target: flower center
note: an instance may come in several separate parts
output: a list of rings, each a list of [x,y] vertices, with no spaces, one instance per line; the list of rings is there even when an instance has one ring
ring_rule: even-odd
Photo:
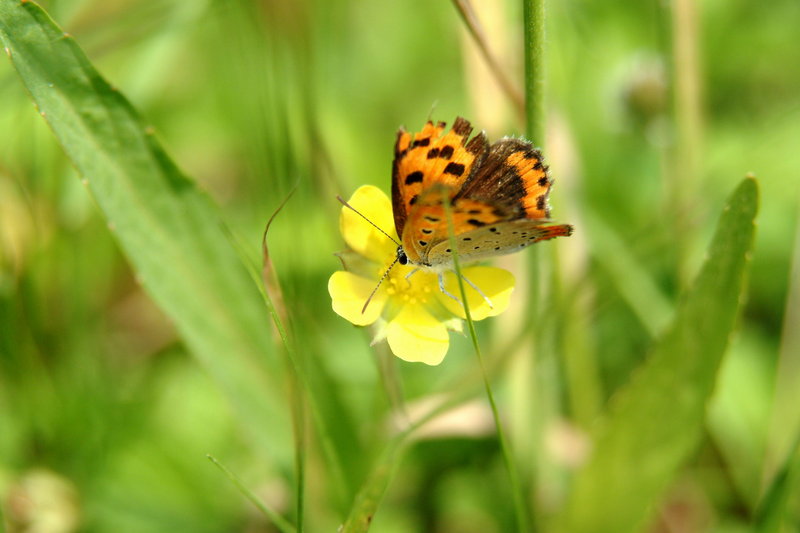
[[[404,304],[420,304],[425,306],[433,296],[434,290],[438,290],[436,283],[436,275],[422,271],[414,271],[414,268],[403,266],[396,264],[392,269],[384,282],[390,297]],[[380,276],[387,270],[383,269]]]

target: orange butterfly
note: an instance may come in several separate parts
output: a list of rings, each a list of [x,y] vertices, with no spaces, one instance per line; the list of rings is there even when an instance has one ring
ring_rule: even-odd
[[[442,135],[446,124],[440,121],[435,127],[430,120],[420,132],[413,135],[401,129],[396,140],[392,182],[392,195],[395,226],[401,241],[398,251],[398,262],[441,272],[453,268],[444,200],[450,202],[458,257],[466,263],[518,251],[536,242],[572,234],[572,225],[546,225],[549,221],[548,195],[553,182],[548,176],[540,153],[526,140],[506,137],[490,146],[484,132],[468,140],[473,128],[467,120],[458,116],[450,131]]]
[[[446,124],[428,121],[420,132],[412,134],[400,128],[395,146],[392,181],[392,203],[396,230],[400,240],[395,261],[438,273],[441,290],[458,301],[443,288],[442,273],[454,268],[445,202],[450,205],[458,257],[466,263],[515,252],[537,242],[572,234],[572,225],[550,225],[548,198],[553,181],[549,177],[540,153],[527,140],[505,137],[490,146],[484,132],[469,139],[473,129],[467,120],[457,117],[450,131],[444,134]]]

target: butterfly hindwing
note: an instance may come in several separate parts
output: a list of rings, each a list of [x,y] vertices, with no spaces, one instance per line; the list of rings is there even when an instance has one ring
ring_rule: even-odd
[[[401,238],[409,214],[423,192],[434,186],[445,186],[454,192],[459,190],[485,158],[489,150],[488,142],[483,132],[469,140],[472,128],[467,120],[457,117],[450,131],[444,133],[446,123],[440,122],[434,125],[430,120],[419,133],[412,134],[402,129],[398,132],[393,165],[392,190],[393,207],[396,230]]]
[[[456,236],[456,244],[459,257],[464,263],[486,259],[519,251],[535,243],[561,236],[569,236],[572,232],[572,225],[555,225],[547,226],[531,219],[516,219],[480,228]],[[451,256],[451,245],[448,239],[431,247],[428,251],[428,258],[442,258],[442,263]]]
[[[533,147],[531,143],[523,139],[504,138],[492,145],[487,156],[459,192],[457,197],[473,198],[504,205],[509,209],[513,209],[519,218],[546,219],[550,216],[548,202],[549,192],[553,182],[549,177],[540,152]]]
[[[444,202],[451,199],[456,193],[453,189],[441,186],[435,186],[421,193],[418,201],[411,211],[402,238],[402,245],[411,262],[431,266],[441,259],[430,252],[440,243],[448,241],[448,232],[447,215]],[[466,198],[456,198],[451,205],[454,233],[458,236],[489,226],[513,219],[515,214],[501,206]]]

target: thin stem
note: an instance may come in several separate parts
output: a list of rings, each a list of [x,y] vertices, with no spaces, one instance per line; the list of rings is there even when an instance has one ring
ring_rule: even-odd
[[[525,103],[524,98],[516,86],[506,74],[495,55],[490,52],[486,37],[469,0],[452,0],[455,6],[486,63],[501,88],[520,114],[525,114]]]
[[[297,532],[302,533],[304,520],[305,486],[305,468],[306,432],[305,424],[306,400],[302,389],[310,390],[309,381],[295,346],[284,325],[289,319],[275,271],[270,258],[266,240],[267,234],[271,223],[292,195],[294,188],[282,202],[268,221],[262,239],[262,250],[263,262],[260,274],[252,262],[244,261],[245,267],[258,288],[284,349],[283,353],[288,374],[288,393],[290,398],[293,430],[293,436],[295,440],[295,464],[297,480],[295,496],[297,519]],[[246,257],[245,248],[236,235],[227,228],[224,228],[229,238],[234,243],[242,257]],[[340,481],[343,477],[339,469],[333,468]],[[324,437],[323,448],[327,449]]]
[[[546,113],[544,99],[544,46],[545,32],[544,15],[545,11],[544,0],[523,0],[524,33],[525,85],[525,92],[526,104],[525,110],[526,122],[526,135],[533,143],[543,148],[545,144],[545,129]],[[529,276],[528,316],[536,323],[541,299],[539,256],[538,250],[534,248],[529,253],[528,259],[530,263]]]
[[[531,141],[544,149],[546,144],[545,67],[545,0],[523,0],[524,46],[524,71],[526,106],[526,134]],[[542,294],[541,277],[541,252],[535,245],[527,254],[529,284],[526,314],[530,328],[532,356],[531,363],[535,369],[542,360],[544,349],[544,331],[541,325]],[[541,434],[541,418],[546,409],[543,394],[538,392],[537,382],[541,382],[536,371],[529,374],[537,400],[534,405],[529,435],[537,447]],[[534,487],[536,471],[535,465],[530,471],[526,472],[527,484]],[[535,525],[531,519],[531,531]]]
[[[296,183],[290,193],[286,196],[267,222],[262,239],[262,253],[263,259],[262,272],[263,294],[269,311],[272,316],[274,325],[283,343],[285,349],[288,380],[288,393],[290,398],[294,441],[295,441],[295,470],[297,478],[297,483],[295,493],[295,502],[297,517],[297,533],[303,533],[304,527],[306,430],[306,403],[300,383],[300,375],[302,371],[301,361],[285,329],[284,325],[289,319],[275,269],[270,256],[267,244],[267,237],[271,224],[296,190]]]
[[[214,457],[207,454],[207,458],[222,471],[244,496],[249,500],[283,533],[296,533],[296,529],[278,513],[268,507],[248,488],[244,484],[236,475]]]
[[[531,521],[528,519],[522,489],[517,472],[513,464],[511,450],[504,432],[486,368],[471,315],[458,256],[452,213],[452,209],[449,202],[444,202],[447,218],[450,246],[453,251],[454,268],[471,340],[478,360],[485,389],[492,413],[505,466],[508,473],[512,494],[518,529],[521,532],[531,531]]]
[[[525,47],[524,51],[525,69],[526,132],[529,139],[543,148],[545,141],[545,125],[544,82],[545,64],[544,44],[545,36],[545,11],[544,0],[523,0],[524,34]]]
[[[402,383],[398,375],[398,371],[396,365],[396,357],[389,352],[384,343],[384,345],[377,349],[377,357],[378,373],[385,391],[392,411],[399,417],[401,417],[404,424],[409,422],[409,418],[405,403]]]
[[[668,177],[672,208],[677,214],[676,221],[680,222],[689,217],[681,216],[689,211],[689,202],[700,178],[700,157],[702,146],[701,90],[698,45],[698,20],[695,0],[675,0],[673,4],[672,23],[674,86],[674,117],[677,132],[675,162]],[[689,283],[688,260],[688,243],[685,237],[692,233],[687,229],[678,227],[675,232],[677,249],[677,275],[680,285],[685,287]]]

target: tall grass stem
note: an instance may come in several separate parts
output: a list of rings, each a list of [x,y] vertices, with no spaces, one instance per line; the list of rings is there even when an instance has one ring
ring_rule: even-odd
[[[448,202],[444,202],[447,219],[450,246],[453,251],[454,269],[459,288],[459,293],[462,301],[469,333],[480,368],[486,393],[491,409],[504,462],[509,478],[518,530],[522,533],[532,531],[532,522],[528,519],[522,487],[513,460],[510,447],[502,425],[486,368],[466,295],[458,254],[451,206]]]
[[[690,203],[696,192],[701,177],[700,158],[702,151],[702,136],[701,89],[698,43],[699,25],[696,2],[692,0],[675,0],[672,4],[672,25],[674,100],[674,118],[677,135],[674,162],[669,171],[671,175],[664,177],[668,181],[670,208],[679,224],[689,219]],[[688,260],[689,243],[686,238],[692,234],[689,228],[678,227],[674,233],[676,240],[676,272],[679,285],[684,288],[688,285],[690,276]]]

